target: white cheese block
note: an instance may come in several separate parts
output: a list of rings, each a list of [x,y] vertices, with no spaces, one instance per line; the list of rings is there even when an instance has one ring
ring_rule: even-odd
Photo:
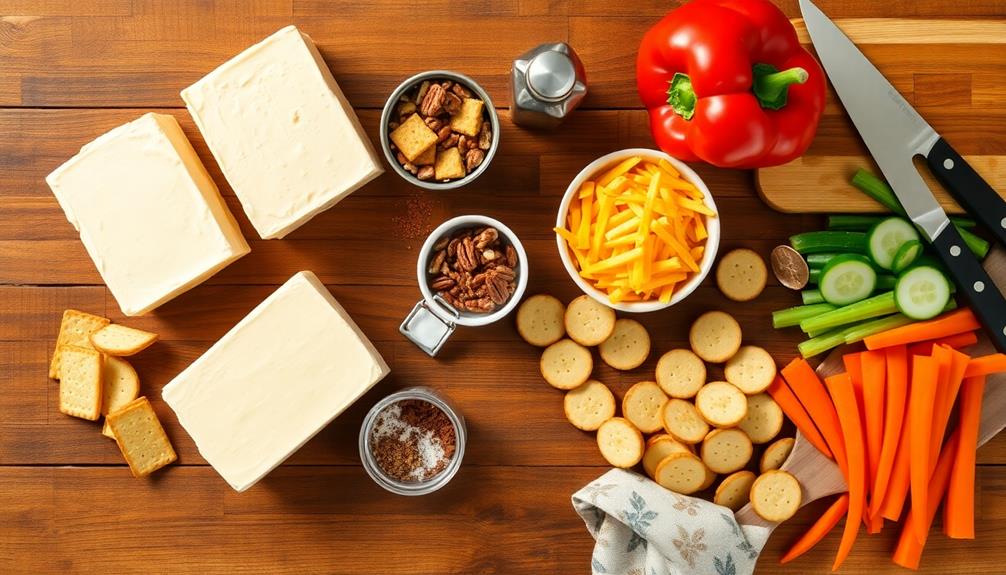
[[[295,275],[246,316],[204,354],[163,388],[162,396],[196,444],[200,453],[236,491],[245,491],[291,455],[370,388],[388,374],[390,370],[370,341],[314,274],[306,270]]]
[[[227,265],[250,251],[232,215],[223,201],[215,185],[173,116],[148,113],[99,137],[81,148],[80,152],[48,175],[46,179],[68,219],[77,230],[86,249],[123,313],[130,316],[143,314],[197,285]]]
[[[282,238],[383,172],[383,168],[352,107],[346,99],[311,39],[290,25],[247,49],[180,93],[225,176],[239,198],[250,221],[263,239]]]

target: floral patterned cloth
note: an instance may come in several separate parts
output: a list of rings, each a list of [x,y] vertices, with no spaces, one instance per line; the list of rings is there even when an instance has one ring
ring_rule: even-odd
[[[747,575],[753,573],[758,556],[771,531],[762,527],[739,525],[729,509],[701,499],[680,495],[667,490],[645,477],[622,469],[612,469],[573,495],[572,504],[596,542],[591,562],[592,574],[641,575]]]

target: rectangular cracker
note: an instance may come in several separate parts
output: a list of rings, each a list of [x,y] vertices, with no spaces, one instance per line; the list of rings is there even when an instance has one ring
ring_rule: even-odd
[[[96,350],[72,345],[59,346],[57,353],[61,358],[61,374],[59,400],[59,408],[62,413],[80,418],[94,421],[100,417],[102,398],[102,354]]]
[[[90,349],[94,348],[89,340],[91,334],[111,323],[109,319],[79,311],[71,309],[66,309],[63,315],[54,353],[49,369],[49,377],[53,379],[60,379],[60,346],[69,345]]]
[[[115,412],[107,416],[106,421],[134,476],[138,478],[143,477],[177,460],[177,456],[157,416],[147,398],[143,395]]]

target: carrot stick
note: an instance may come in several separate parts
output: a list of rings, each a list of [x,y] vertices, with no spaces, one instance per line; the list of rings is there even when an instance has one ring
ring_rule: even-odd
[[[988,355],[971,359],[964,374],[965,378],[972,378],[980,376],[984,376],[1006,371],[1006,354],[999,353]]]
[[[949,389],[953,359],[950,348],[936,345],[933,349],[932,358],[937,361],[938,369],[936,391],[933,401],[933,413],[930,425],[930,456],[929,460],[930,468],[930,473],[936,464],[940,449],[942,447],[945,430],[945,422],[943,427],[939,426],[940,416],[944,410],[942,405]]]
[[[962,308],[949,312],[932,320],[910,324],[871,336],[864,339],[867,349],[871,350],[941,338],[979,329],[980,325],[969,308]]]
[[[862,368],[866,442],[869,467],[869,486],[874,485],[878,471],[883,439],[884,417],[884,406],[887,372],[885,351],[869,351],[861,354]]]
[[[844,477],[848,478],[847,465],[847,455],[841,426],[836,409],[823,384],[809,364],[802,358],[797,357],[781,371],[783,377],[806,410],[826,441]]]
[[[912,383],[909,400],[909,421],[910,479],[912,510],[925,515],[928,496],[928,488],[931,472],[930,468],[932,424],[933,420],[933,405],[936,395],[939,372],[939,365],[935,357],[913,356],[913,364]],[[915,534],[919,544],[925,540],[924,521],[915,521]]]
[[[946,347],[939,346],[935,349],[943,349],[949,356],[950,364],[946,379],[940,382],[938,397],[934,405],[934,416],[930,463],[934,466],[949,422],[950,416],[963,380],[963,375],[969,362],[970,358],[966,355]],[[944,373],[941,366],[941,379]]]
[[[880,511],[883,518],[893,521],[899,521],[909,491],[910,481],[910,463],[911,459],[910,446],[910,431],[909,418],[906,411],[901,432],[889,483]]]
[[[884,427],[882,433],[882,445],[871,497],[870,517],[881,516],[880,510],[886,496],[902,429],[908,386],[908,374],[907,351],[904,345],[885,349],[886,371]]]
[[[948,441],[941,453],[928,490],[928,499],[925,514],[913,507],[908,514],[893,556],[894,563],[907,568],[915,569],[919,567],[922,552],[924,548],[930,526],[935,516],[939,503],[948,487],[953,463],[956,458],[958,447],[959,436],[955,433]],[[918,540],[914,534],[921,530],[923,534],[922,541]]]
[[[808,413],[781,376],[777,376],[768,389],[769,393],[787,416],[808,441],[812,443],[818,450],[826,456],[833,459],[834,457],[825,440],[815,425]]]
[[[959,349],[977,344],[978,339],[977,334],[972,331],[933,340],[918,343],[911,346],[910,355],[931,355],[934,345],[944,345],[955,349]]]
[[[826,379],[826,384],[837,412],[848,458],[847,467],[848,471],[847,482],[849,489],[849,510],[843,534],[832,570],[837,570],[848,556],[856,539],[863,513],[866,493],[866,461],[865,446],[859,412],[851,379],[848,374],[840,374]]]
[[[810,528],[799,538],[780,560],[780,564],[785,564],[797,558],[811,549],[827,535],[847,513],[849,505],[849,496],[847,492],[838,497]]]
[[[950,477],[949,489],[944,509],[944,529],[948,537],[955,539],[974,539],[974,501],[976,452],[983,396],[986,381],[984,375],[965,380],[960,397],[960,420],[958,428],[959,443],[957,456],[954,460]]]

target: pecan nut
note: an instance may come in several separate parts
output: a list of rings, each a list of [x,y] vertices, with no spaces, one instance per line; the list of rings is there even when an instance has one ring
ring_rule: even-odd
[[[455,93],[447,93],[444,99],[443,109],[447,114],[454,115],[460,111],[462,106],[462,100]]]
[[[514,269],[517,267],[518,262],[518,258],[517,253],[514,247],[508,244],[505,251],[506,254],[505,259],[507,267]]]
[[[492,141],[492,134],[490,121],[483,121],[478,137],[478,148],[484,151],[488,151],[490,149]]]
[[[435,254],[428,267],[428,274],[436,274],[444,263],[446,259],[446,249],[439,249]]]
[[[474,238],[476,247],[480,250],[484,250],[488,246],[498,240],[499,234],[495,228],[487,227],[478,233]]]
[[[417,179],[424,181],[433,179],[435,174],[435,170],[433,166],[424,166],[420,168],[416,174]]]
[[[454,280],[446,276],[439,276],[431,282],[430,287],[433,290],[439,292],[444,292],[451,289],[455,285]]]
[[[467,150],[465,158],[465,164],[467,172],[471,172],[481,165],[485,158],[485,152],[477,148]]]
[[[439,130],[444,126],[443,122],[439,118],[435,117],[428,117],[424,119],[424,123],[432,130],[435,132],[439,132]]]
[[[466,238],[457,246],[457,261],[460,268],[465,271],[474,271],[479,264],[476,254],[474,241],[470,238]]]
[[[492,301],[497,305],[503,305],[509,299],[511,292],[509,282],[496,274],[493,274],[486,284],[488,293]]]
[[[436,84],[431,84],[425,94],[419,105],[419,113],[424,116],[436,116],[442,108],[446,94],[446,90],[442,85]]]

